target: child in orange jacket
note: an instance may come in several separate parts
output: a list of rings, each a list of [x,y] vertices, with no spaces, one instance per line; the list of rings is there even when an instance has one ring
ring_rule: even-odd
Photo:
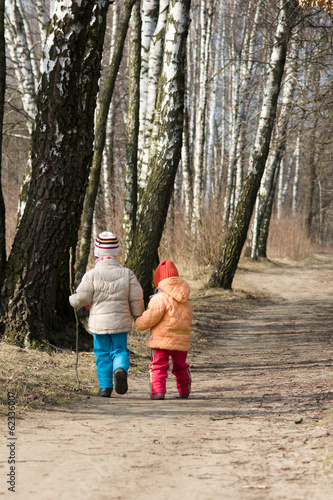
[[[150,299],[147,310],[134,322],[140,330],[146,330],[150,328],[150,336],[146,346],[151,349],[150,377],[151,381],[151,399],[165,399],[166,387],[166,379],[168,374],[170,355],[173,363],[172,373],[175,375],[180,398],[188,398],[191,388],[191,375],[190,368],[186,361],[190,345],[191,327],[193,312],[188,300],[190,293],[190,287],[184,279],[180,278],[175,264],[169,260],[163,260],[156,269],[154,276],[154,283],[157,288],[156,292]]]

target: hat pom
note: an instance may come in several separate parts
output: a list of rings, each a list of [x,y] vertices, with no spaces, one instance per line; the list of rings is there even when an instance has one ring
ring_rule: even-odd
[[[119,252],[120,248],[119,247],[119,243],[117,237],[112,232],[104,231],[98,235],[95,241],[95,245],[94,254],[97,257],[112,256],[116,256]]]
[[[172,277],[178,277],[179,275],[178,271],[175,265],[172,261],[168,260],[163,260],[159,265],[156,270],[154,276],[154,283],[156,287],[158,286],[159,282],[167,278]]]

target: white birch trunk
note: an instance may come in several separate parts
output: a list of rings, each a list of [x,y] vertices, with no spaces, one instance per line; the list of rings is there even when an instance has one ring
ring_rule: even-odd
[[[101,183],[104,207],[107,215],[114,206],[114,201],[112,197],[111,191],[112,178],[114,178],[113,171],[114,164],[113,153],[113,137],[114,121],[115,109],[114,100],[111,100],[106,127],[106,131],[105,146],[103,151]],[[117,37],[117,31],[119,16],[117,4],[112,4],[112,23],[110,45],[109,65],[111,64]]]
[[[281,161],[279,175],[278,186],[278,190],[277,211],[277,219],[281,221],[282,215],[283,195],[284,176],[285,168],[285,162],[283,158]]]
[[[216,178],[216,187],[215,189],[219,196],[221,195],[222,189],[222,181],[224,173],[224,167],[226,143],[226,121],[227,123],[226,114],[226,106],[222,106],[222,112],[221,121],[222,119],[221,128],[221,155],[218,167]],[[225,85],[225,72],[222,68],[221,82],[222,94],[222,102],[227,101],[226,96],[224,89]],[[222,20],[223,27],[222,29],[223,33],[223,37],[225,37],[226,29],[226,16],[223,15]],[[225,45],[223,42],[222,49],[223,47],[222,58],[223,69],[226,64],[225,57]]]
[[[264,173],[261,182],[259,191],[257,195],[255,217],[252,230],[251,259],[258,259],[258,246],[260,229],[271,193],[274,186],[274,179],[276,176],[276,171],[279,169],[281,161],[285,154],[289,121],[293,104],[293,98],[296,85],[296,63],[298,59],[298,50],[295,43],[292,43],[290,48],[289,57],[286,70],[286,78],[281,101],[281,111],[275,129],[275,138],[273,141],[273,146],[270,151]]]
[[[45,0],[36,0],[36,4],[38,23],[39,31],[41,42],[43,47],[45,41],[46,35],[46,31],[47,25],[49,18],[47,11],[46,5],[45,4]]]
[[[202,208],[203,186],[204,158],[206,120],[208,67],[209,63],[210,45],[212,22],[212,1],[207,2],[201,0],[200,11],[200,58],[199,81],[199,97],[197,109],[195,131],[195,142],[193,159],[194,181],[193,220],[193,230],[196,230],[196,226],[201,220]]]
[[[140,55],[141,33],[140,0],[136,0],[132,10],[130,30],[131,28],[129,59],[129,76],[127,134],[126,141],[126,157],[125,180],[124,205],[123,228],[123,238],[124,258],[126,259],[130,250],[134,237],[136,226],[137,198],[137,151],[139,120],[140,78]]]
[[[153,35],[157,23],[159,8],[159,0],[143,0],[142,9],[142,25],[141,48],[141,63],[140,86],[140,111],[139,118],[140,124],[138,145],[139,157],[143,148],[144,140],[145,122],[147,105],[148,91],[148,79],[149,57],[150,48],[152,35]]]
[[[222,66],[224,41],[224,25],[222,16],[225,2],[222,0],[220,4],[219,11],[218,27],[217,40],[215,50],[215,55],[213,71],[213,85],[210,98],[208,129],[207,158],[207,170],[206,193],[206,197],[210,198],[211,194],[216,195],[216,174],[215,135],[216,129],[215,124],[218,111],[217,108],[217,91],[219,71]]]
[[[156,101],[163,57],[165,29],[167,18],[170,0],[160,0],[158,18],[154,33],[151,38],[148,65],[148,80],[146,102],[146,112],[144,121],[145,125],[143,133],[144,141],[141,145],[139,168],[139,186],[143,190],[147,182],[149,153],[153,126]]]
[[[18,0],[18,6],[19,6],[26,35],[27,39],[27,44],[29,51],[35,84],[35,91],[37,90],[40,74],[39,58],[37,58],[35,51],[35,41],[34,41],[31,29],[32,29],[31,21],[28,16],[31,15],[34,8],[31,0]]]
[[[8,31],[8,35],[10,36],[10,40],[7,46],[10,56],[15,64],[14,70],[18,85],[21,95],[23,107],[27,115],[28,119],[27,126],[30,133],[36,110],[36,96],[37,82],[34,77],[32,58],[28,41],[28,35],[26,32],[22,12],[20,6],[15,0],[6,3],[6,11],[10,24]]]
[[[184,102],[184,121],[182,137],[182,148],[181,157],[182,173],[182,177],[183,191],[182,189],[184,207],[186,216],[186,229],[188,230],[191,226],[192,211],[193,201],[193,183],[192,174],[193,174],[190,163],[189,152],[189,124],[187,106],[187,100],[185,95]]]
[[[293,185],[292,200],[292,213],[293,217],[296,217],[297,213],[298,190],[299,182],[300,162],[301,152],[301,127],[298,135],[297,140],[295,151],[295,169]]]

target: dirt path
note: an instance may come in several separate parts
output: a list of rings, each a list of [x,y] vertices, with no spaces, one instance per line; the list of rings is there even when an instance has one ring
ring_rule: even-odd
[[[190,400],[177,400],[173,376],[169,376],[167,401],[150,401],[147,394],[148,384],[146,376],[131,376],[129,394],[107,400],[95,397],[85,399],[79,407],[70,410],[55,409],[27,415],[17,423],[17,450],[18,466],[15,499],[114,499],[139,500],[155,498],[159,500],[179,499],[206,500],[219,498],[237,500],[257,499],[328,500],[333,499],[333,358],[332,327],[333,258],[324,257],[306,266],[297,267],[285,265],[263,268],[260,272],[248,270],[239,273],[243,282],[270,295],[270,299],[262,303],[248,301],[241,314],[226,312],[220,293],[214,291],[192,301],[195,311],[195,328],[201,330],[205,342],[190,354],[193,378],[193,394]],[[10,498],[3,480],[8,465],[0,458],[0,498]]]

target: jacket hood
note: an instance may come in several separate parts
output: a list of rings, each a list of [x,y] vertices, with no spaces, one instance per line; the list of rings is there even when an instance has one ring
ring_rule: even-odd
[[[116,258],[113,258],[109,259],[105,259],[98,261],[95,263],[95,267],[96,269],[108,267],[114,266],[119,267],[121,267],[118,260]]]
[[[158,288],[171,296],[171,297],[178,302],[184,302],[189,299],[190,293],[190,288],[187,282],[183,278],[177,277],[171,277],[163,280],[158,283]]]

